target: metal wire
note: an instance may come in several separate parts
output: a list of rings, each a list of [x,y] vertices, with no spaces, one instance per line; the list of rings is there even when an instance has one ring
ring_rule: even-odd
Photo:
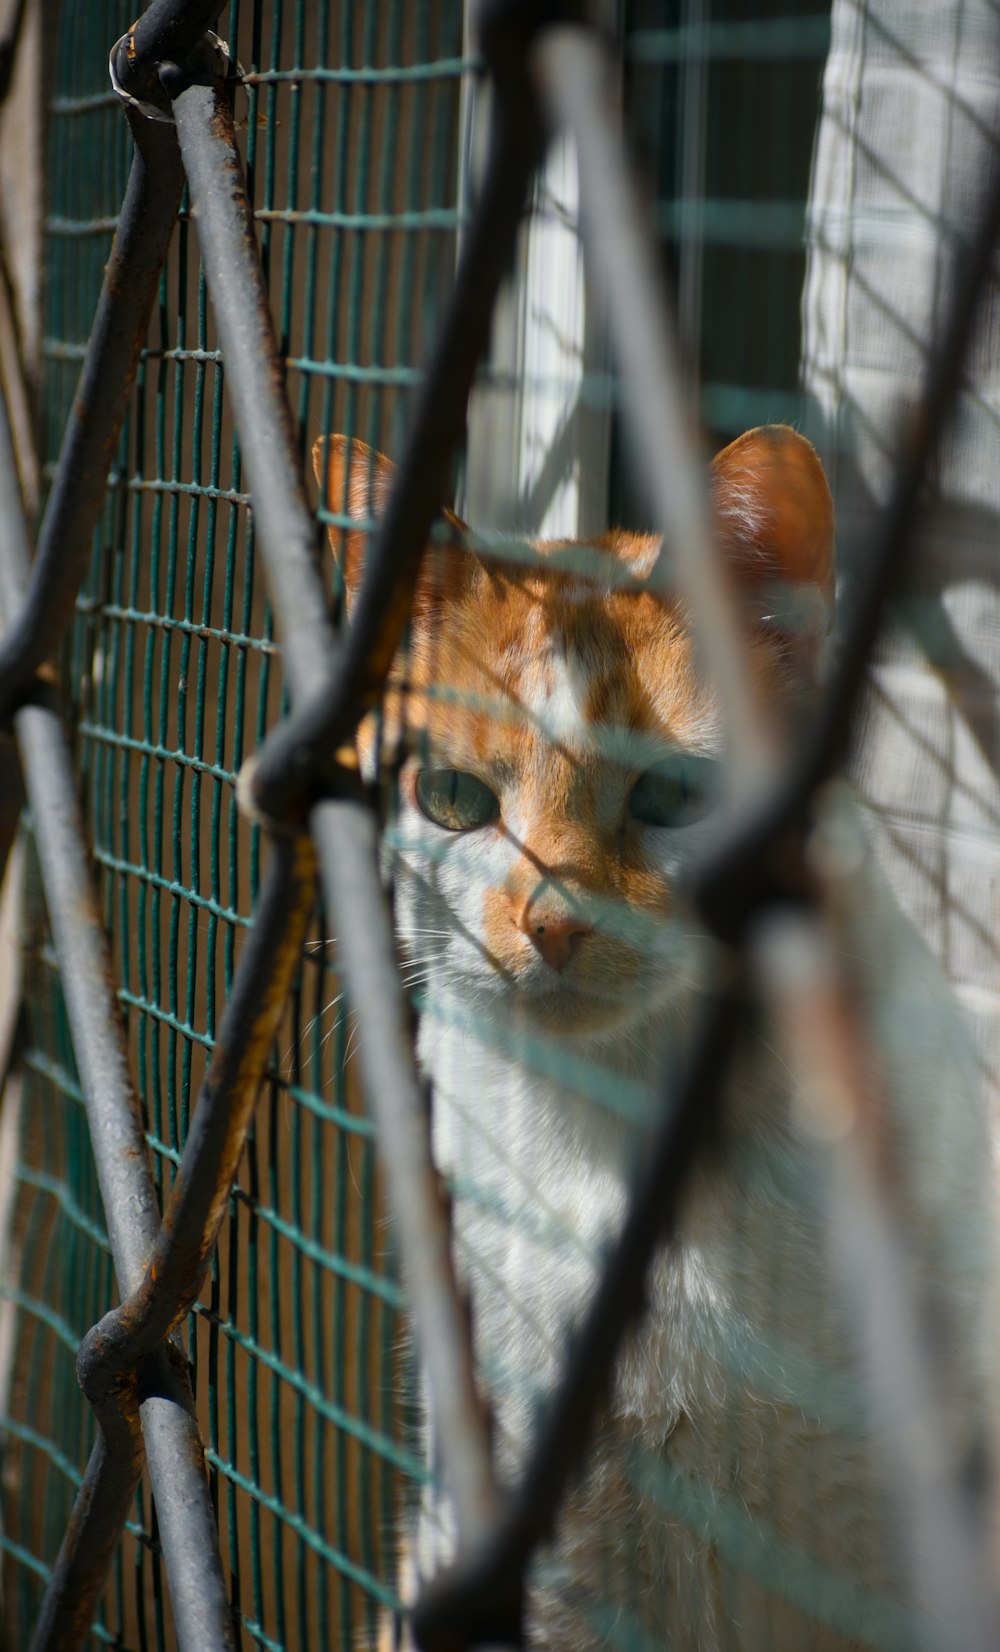
[[[183,175],[173,133],[128,111],[136,152],[71,418],[67,426],[55,484],[51,491],[23,611],[11,619],[0,653],[0,704],[8,704],[56,645],[69,620],[90,551],[93,530],[104,496],[108,470],[115,450],[180,199]],[[140,35],[149,41],[158,62],[166,44],[184,55],[223,8],[219,5],[187,6],[165,0],[146,14]],[[143,71],[145,47],[134,47],[136,70]]]
[[[840,971],[823,922],[816,914],[771,911],[758,925],[753,948],[762,995],[771,997],[779,1026],[784,1021],[791,1067],[802,1066],[801,1051],[810,1050],[809,1072],[799,1075],[806,1085],[828,1084],[831,1093],[847,1099],[856,1116],[830,1131],[830,1223],[860,1343],[868,1350],[870,1386],[893,1393],[892,1405],[884,1409],[881,1446],[891,1464],[890,1484],[910,1573],[933,1622],[948,1626],[948,1637],[970,1652],[985,1652],[996,1644],[1000,1623],[983,1536],[983,1510],[956,1477],[937,1421],[942,1409],[933,1350],[921,1319],[923,1307],[905,1273],[906,1250],[892,1170],[879,1144],[885,1110],[872,1077],[878,1070],[844,973]]]
[[[157,1225],[157,1202],[148,1168],[139,1113],[127,1070],[117,1010],[110,990],[111,966],[105,936],[94,907],[68,748],[60,722],[52,711],[28,705],[13,717],[25,788],[35,819],[35,834],[88,1117],[88,1124],[120,1287],[126,1293],[137,1287]],[[79,1495],[76,1515],[59,1554],[32,1644],[34,1648],[82,1645],[142,1465],[138,1409],[143,1393],[134,1387],[114,1394],[100,1411],[101,1433]],[[212,1582],[220,1578],[215,1529],[201,1466],[201,1447],[186,1373],[159,1347],[145,1381],[160,1396],[149,1419],[159,1453],[150,1463],[168,1521],[170,1508],[182,1508],[185,1540],[199,1556],[198,1574],[208,1569],[208,1586],[199,1590],[189,1646],[203,1645],[206,1629],[217,1645],[227,1644],[228,1603]],[[5,612],[17,612],[28,575],[27,535],[19,502],[19,482],[4,402],[0,415],[0,467],[7,553],[0,576],[0,602]]]
[[[774,760],[773,743],[756,690],[748,676],[735,601],[720,558],[714,554],[707,495],[683,392],[680,365],[666,313],[665,295],[658,290],[652,245],[633,189],[625,147],[610,113],[610,66],[601,43],[580,30],[553,30],[544,36],[533,54],[533,67],[552,118],[571,132],[577,144],[582,185],[583,227],[595,272],[609,307],[613,340],[620,358],[630,434],[663,536],[663,547],[650,581],[652,589],[683,591],[697,616],[707,672],[719,687],[733,750],[733,783],[738,790],[765,784]]]
[[[217,1007],[229,987],[258,884],[256,838],[232,808],[231,785],[243,753],[276,714],[276,646],[253,569],[253,549],[205,289],[197,290],[193,229],[184,211],[147,349],[140,358],[137,393],[97,541],[100,556],[115,542],[131,547],[110,576],[118,600],[105,607],[103,575],[92,576],[79,608],[66,678],[84,702],[78,759],[100,868],[104,921],[114,937],[120,1000],[126,1011],[157,1183],[165,1199],[183,1141],[200,1062],[215,1040]],[[343,1077],[345,1014],[325,1008],[338,991],[325,946],[305,961],[295,1074],[272,1068],[267,1127],[249,1151],[261,1181],[241,1188],[223,1235],[223,1279],[234,1237],[250,1279],[228,1301],[241,1315],[239,1327],[228,1322],[225,1288],[197,1312],[190,1328],[200,1404],[240,1617],[275,1635],[274,1592],[285,1592],[283,1639],[306,1638],[324,1612],[351,1641],[369,1598],[396,1598],[376,1577],[383,1521],[400,1473],[419,1480],[422,1464],[401,1443],[387,1364],[379,1394],[358,1393],[359,1352],[347,1371],[331,1357],[334,1339],[391,1347],[402,1297],[375,1229],[372,1130]],[[27,1333],[39,1415],[48,1403],[47,1370],[56,1324],[47,1302],[65,1303],[58,1343],[59,1396],[46,1428],[64,1446],[59,1463],[83,1463],[87,1448],[68,1349],[110,1298],[100,1212],[91,1212],[85,1136],[75,1122],[78,1093],[67,1039],[50,1057],[53,1033],[36,1019],[31,1036],[32,1077],[58,1126],[45,1140],[30,1250],[47,1255],[47,1222],[55,1221],[66,1266],[65,1285],[54,1256],[23,1296],[39,1334]],[[88,324],[87,273],[105,252],[95,230],[114,221],[115,198],[96,200],[83,152],[107,191],[116,191],[125,144],[93,138],[109,126],[99,95],[63,99],[58,205],[49,226],[53,267],[47,407],[68,401]],[[145,1501],[132,1524],[140,1599],[133,1605],[127,1554],[106,1609],[120,1636],[166,1636],[157,1535]],[[255,162],[250,177],[266,212],[279,195],[292,92],[280,81],[247,94],[260,105],[240,138]],[[299,383],[313,410],[330,381],[322,312],[327,250],[324,227],[291,225],[297,235],[272,231],[280,268],[294,244],[296,278],[306,236],[319,251],[312,279],[319,333]],[[90,26],[103,52],[131,17],[120,11],[106,23],[79,14],[65,33],[64,85],[80,85]],[[290,62],[289,20],[261,30],[262,9],[244,9],[241,56],[265,67]],[[448,175],[417,179],[433,221],[447,223]],[[47,1558],[58,1544],[61,1481],[46,1500],[46,1531],[31,1538]],[[267,1303],[267,1281],[292,1272],[308,1315],[292,1323],[289,1286]],[[255,1464],[247,1480],[235,1407],[246,1390]],[[448,137],[441,99],[429,97],[428,135],[437,154]],[[56,989],[51,954],[42,945],[37,1004]],[[300,8],[296,50],[326,52]],[[432,63],[438,41],[460,42],[455,23],[431,31],[424,56]],[[22,1615],[35,1612],[29,1573],[15,1573]],[[311,185],[322,202],[330,147],[325,145]],[[356,112],[369,102],[368,76],[344,100]],[[59,261],[70,227],[76,234],[70,280]],[[283,307],[296,328],[301,307],[290,279]],[[339,218],[366,225],[345,192]],[[321,106],[344,110],[320,75]],[[358,268],[357,305],[364,320],[364,260]],[[346,18],[336,50],[354,51]],[[94,646],[104,664],[93,678],[86,663]],[[20,1531],[39,1531],[25,1502]],[[179,332],[158,334],[176,309]],[[354,1237],[363,1199],[367,1236]],[[328,1184],[310,1166],[329,1164]],[[329,1473],[313,1475],[312,1455]]]
[[[330,755],[352,734],[360,717],[375,704],[402,636],[421,558],[435,517],[445,498],[449,466],[464,425],[464,410],[475,369],[484,350],[496,294],[511,257],[515,232],[530,177],[541,151],[542,122],[527,96],[519,101],[517,118],[501,107],[474,221],[466,236],[455,288],[422,389],[411,437],[404,450],[397,480],[369,555],[365,577],[338,675],[273,736],[255,762],[252,778],[253,798],[266,814],[299,810],[308,785],[320,791],[331,773]]]
[[[467,1350],[467,1325],[451,1278],[447,1237],[429,1155],[426,1124],[407,1034],[408,1017],[395,966],[389,914],[378,883],[374,821],[365,805],[318,806],[309,821],[319,854],[324,891],[340,932],[343,968],[359,1018],[361,1060],[372,1105],[382,1129],[387,1173],[412,1296],[418,1312],[437,1413],[447,1419],[449,1476],[470,1529],[479,1530],[494,1504],[482,1410],[474,1390]],[[326,681],[335,645],[324,623],[323,597],[311,551],[312,533],[284,400],[277,385],[277,352],[255,256],[248,256],[248,212],[234,175],[237,166],[227,108],[215,86],[180,89],[174,101],[180,143],[206,257],[206,274],[227,355],[242,364],[230,377],[238,407],[256,409],[242,447],[256,497],[268,501],[256,518],[261,548],[271,574],[280,620],[297,641],[288,667],[294,696],[307,696],[317,681]],[[438,439],[442,420],[449,414],[457,437],[464,388],[460,379],[448,402],[434,400],[435,424],[420,438],[437,457],[439,486],[443,486],[445,454]],[[378,682],[392,660],[382,641],[366,668]],[[298,765],[312,790],[311,750]],[[361,715],[365,697],[353,695],[353,715]],[[314,618],[310,629],[298,621],[304,607]],[[488,312],[489,291],[478,302]]]

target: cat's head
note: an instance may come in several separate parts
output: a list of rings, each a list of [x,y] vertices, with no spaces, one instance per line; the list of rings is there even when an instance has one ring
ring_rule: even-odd
[[[616,1034],[676,1000],[681,974],[671,937],[686,865],[716,801],[725,753],[718,697],[700,669],[694,636],[682,604],[643,589],[661,545],[654,537],[615,530],[586,546],[538,543],[521,559],[475,554],[461,543],[462,524],[450,518],[454,542],[429,549],[414,601],[409,641],[394,667],[381,716],[364,724],[358,739],[365,770],[403,753],[393,826],[400,936],[430,988],[472,1008],[521,1011],[536,1024],[575,1036]],[[833,591],[833,510],[824,473],[811,445],[786,426],[749,431],[715,459],[710,478],[717,529],[745,612],[748,662],[763,699],[780,718],[815,674]],[[317,441],[313,457],[331,511],[359,524],[379,515],[392,484],[393,464],[361,443],[336,436]],[[351,606],[362,575],[367,534],[361,525],[330,529]]]

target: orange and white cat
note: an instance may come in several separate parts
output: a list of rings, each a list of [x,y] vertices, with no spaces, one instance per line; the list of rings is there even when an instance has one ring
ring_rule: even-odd
[[[586,548],[541,543],[519,561],[475,554],[457,542],[429,550],[417,592],[408,645],[395,665],[380,719],[360,731],[364,771],[402,759],[387,839],[400,941],[420,1007],[419,1061],[432,1083],[434,1153],[452,1191],[455,1256],[472,1300],[477,1366],[494,1410],[499,1473],[513,1478],[524,1458],[538,1401],[556,1382],[569,1326],[592,1293],[603,1246],[621,1221],[631,1165],[661,1102],[666,1053],[680,1046],[704,969],[704,945],[684,905],[684,873],[710,824],[725,755],[719,700],[704,676],[684,606],[643,586],[661,547],[658,538],[613,531]],[[573,1649],[619,1644],[693,1652],[730,1648],[836,1649],[917,1645],[919,1608],[896,1551],[850,1323],[829,1275],[817,1165],[790,1116],[788,1074],[762,1025],[739,1057],[728,1100],[724,1149],[693,1180],[680,1239],[654,1264],[647,1319],[626,1348],[587,1470],[534,1574],[527,1632],[531,1646]],[[949,1235],[953,1215],[982,1209],[989,1157],[984,1117],[955,1093],[959,1038],[943,1028],[938,985],[869,871],[847,923],[862,980],[895,1041],[885,1066],[891,1103],[905,1111],[922,1265],[940,1271],[959,1358],[974,1398],[947,1423],[972,1440],[975,1389],[983,1373],[975,1265]],[[718,533],[745,607],[748,669],[776,720],[802,704],[816,678],[823,626],[788,628],[775,618],[775,581],[799,593],[799,612],[828,613],[834,578],[833,510],[824,474],[811,445],[785,426],[751,430],[715,459],[710,480]],[[362,520],[378,514],[393,480],[389,460],[336,435],[317,442],[314,456],[331,510]],[[415,1528],[417,1564],[429,1572],[453,1551],[455,1535],[444,1494],[428,1494]],[[330,532],[351,602],[361,576],[366,537],[361,527]]]

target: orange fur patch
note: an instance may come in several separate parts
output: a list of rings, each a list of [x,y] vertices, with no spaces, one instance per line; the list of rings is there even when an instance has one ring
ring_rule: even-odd
[[[468,770],[500,799],[499,818],[476,830],[499,834],[513,849],[502,882],[482,890],[480,939],[499,971],[514,978],[543,957],[568,972],[579,991],[597,996],[613,981],[619,992],[639,975],[642,951],[614,926],[591,921],[596,910],[666,917],[675,901],[671,878],[651,848],[649,828],[631,817],[627,803],[633,783],[663,750],[718,755],[719,717],[714,695],[699,671],[693,638],[681,608],[642,587],[660,545],[656,537],[613,531],[581,549],[560,541],[537,545],[537,563],[500,562],[454,546],[436,548],[426,561],[413,610],[409,645],[395,664],[381,714],[382,753],[389,759],[406,752],[400,780],[411,803],[420,767]],[[815,453],[791,431],[750,432],[716,460],[713,491],[729,558],[745,558],[748,580],[770,577],[833,579],[821,558],[832,553],[832,522],[824,514],[828,491]],[[366,515],[391,486],[392,465],[369,450],[332,437],[314,450],[318,473],[326,454],[329,503],[349,514]],[[747,656],[763,702],[781,708],[794,677],[782,636],[750,624]],[[351,529],[331,531],[351,597],[362,573],[364,534]],[[371,768],[376,725],[370,720],[359,737]],[[540,936],[577,927],[566,946],[541,944]],[[586,561],[586,574],[573,571],[574,555]],[[809,519],[813,495],[819,521]]]
[[[481,939],[498,968],[515,978],[534,957],[530,930],[600,906],[663,918],[670,914],[674,898],[670,880],[648,853],[648,833],[627,814],[630,787],[649,763],[640,752],[665,747],[701,753],[711,748],[717,717],[714,699],[697,669],[694,644],[675,612],[652,595],[602,590],[564,574],[546,575],[516,567],[497,575],[474,565],[461,598],[449,602],[446,615],[415,624],[408,652],[394,674],[383,712],[383,751],[405,746],[412,754],[402,772],[410,797],[416,772],[423,766],[448,766],[473,772],[504,800],[499,821],[491,827],[512,842],[518,855],[502,886],[482,891]],[[639,973],[639,950],[597,926],[573,955],[573,984],[598,996],[611,980],[620,992]],[[576,739],[551,737],[537,709],[552,689],[555,656],[579,674],[581,729]],[[752,652],[758,676],[778,690],[782,676],[779,656],[764,642]],[[625,743],[621,759],[601,754],[601,731]],[[640,737],[632,763],[628,761],[629,737]]]

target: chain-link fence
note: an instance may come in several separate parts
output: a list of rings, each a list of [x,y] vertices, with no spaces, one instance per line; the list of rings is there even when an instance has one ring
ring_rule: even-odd
[[[156,0],[136,22],[112,2],[53,13],[39,449],[43,504],[29,568],[34,456],[17,351],[4,350],[0,686],[6,714],[3,845],[21,829],[22,1021],[6,1101],[4,1608],[10,1646],[348,1646],[387,1641],[405,1605],[421,1645],[994,1645],[988,1148],[946,997],[871,876],[839,775],[886,599],[909,553],[915,516],[988,280],[1000,201],[975,202],[982,226],[963,234],[886,506],[854,526],[855,587],[824,689],[807,714],[772,721],[708,510],[692,408],[721,439],[773,419],[815,420],[796,384],[807,165],[830,24],[823,5],[790,19],[746,7],[605,8],[595,23],[572,4],[232,5],[198,5]],[[727,732],[718,806],[655,910],[523,843],[568,932],[616,937],[609,968],[645,953],[700,989],[667,1015],[641,971],[633,987],[665,1025],[629,1060],[514,997],[500,1008],[435,968],[440,939],[469,933],[448,903],[456,878],[489,928],[490,880],[466,831],[454,853],[413,840],[413,795],[426,821],[444,808],[408,775],[466,775],[440,754],[449,705],[478,718],[481,749],[566,753],[566,706],[494,671],[485,628],[471,647],[441,595],[470,554],[505,599],[569,583],[573,602],[690,613]],[[602,762],[657,791],[627,794],[663,828],[662,747],[622,708],[589,715],[579,774]],[[772,531],[752,603],[778,637],[768,669],[794,674],[817,619]],[[793,1124],[772,1137],[740,1108],[776,1043]],[[657,529],[647,564],[608,575],[600,500],[617,519]],[[641,202],[616,110],[621,88],[659,189],[653,214]],[[718,1164],[726,1167],[718,1235],[698,1228]],[[651,218],[678,294],[679,334],[661,294]],[[446,521],[468,417],[463,524]],[[574,1149],[536,1125],[555,1097]],[[701,1372],[666,1419],[692,1347]],[[695,1307],[695,1331],[664,1298],[679,1289]],[[307,500],[314,442],[319,522]]]

